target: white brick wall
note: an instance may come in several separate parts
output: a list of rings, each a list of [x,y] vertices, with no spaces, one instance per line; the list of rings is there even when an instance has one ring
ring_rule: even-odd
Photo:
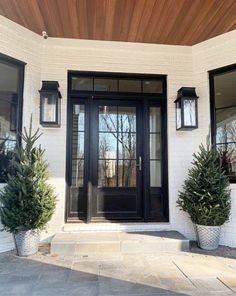
[[[208,75],[207,71],[219,68],[228,65],[236,63],[236,30],[201,43],[192,47],[193,57],[193,62],[194,84],[196,86],[199,97],[200,108],[199,109],[199,133],[197,141],[200,142],[205,142],[206,135],[208,134],[210,122],[210,117],[209,88]],[[222,227],[223,231],[222,232],[221,243],[230,246],[236,247],[236,227],[235,229],[236,221],[236,184],[231,184],[232,208],[232,213],[230,218],[230,222],[226,224]]]
[[[42,49],[41,38],[35,34],[30,31],[23,28],[24,27],[19,26],[5,18],[0,15],[0,52],[7,55],[20,60],[27,63],[25,70],[24,93],[24,97],[23,106],[24,110],[23,115],[23,124],[28,126],[31,112],[35,113],[34,122],[38,122],[38,89],[40,88],[41,80],[41,55]],[[14,247],[12,236],[7,233],[0,232],[0,252],[8,250]],[[0,189],[2,188],[2,184],[0,184]],[[0,229],[2,228],[0,223]]]
[[[200,142],[205,142],[206,137],[209,130],[209,107],[208,70],[233,63],[235,58],[236,42],[236,31],[220,36],[192,47],[111,42],[49,38],[45,40],[33,33],[15,24],[0,16],[0,52],[27,62],[25,79],[24,102],[24,124],[28,124],[30,112],[33,112],[34,124],[38,127],[39,107],[39,100],[38,91],[42,80],[59,80],[62,97],[62,125],[60,129],[40,128],[44,136],[39,140],[46,151],[46,156],[50,165],[51,175],[51,181],[58,195],[57,211],[49,225],[48,232],[43,234],[43,238],[48,238],[56,232],[62,230],[64,224],[65,202],[65,167],[66,145],[66,115],[67,93],[67,70],[103,71],[135,73],[144,73],[167,74],[168,102],[168,123],[169,185],[170,221],[169,228],[178,230],[190,238],[194,237],[191,224],[187,216],[176,208],[176,200],[191,161],[193,152],[197,149]],[[175,131],[175,108],[174,103],[176,92],[181,86],[196,86],[199,98],[199,129],[189,132]],[[236,197],[236,187],[232,193],[233,209],[232,221],[223,227],[222,244],[236,246],[236,234],[233,230],[232,224],[236,218],[236,205],[234,201]],[[0,232],[0,251],[9,248],[9,236]]]

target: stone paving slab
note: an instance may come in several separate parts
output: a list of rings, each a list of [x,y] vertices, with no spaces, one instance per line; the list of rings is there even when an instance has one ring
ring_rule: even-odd
[[[186,276],[190,278],[195,278],[193,277],[199,278],[203,276],[204,275],[208,277],[216,277],[220,275],[223,276],[229,276],[233,274],[231,273],[234,273],[233,269],[229,266],[217,260],[213,257],[206,257],[194,256],[192,257],[180,257],[173,260],[173,261],[178,267]]]
[[[214,252],[207,254],[196,254],[189,252],[177,252],[146,254],[127,254],[116,258],[108,257],[106,259],[99,257],[90,258],[84,257],[58,256],[53,256],[45,252],[26,258],[20,258],[11,253],[0,254],[0,295],[3,296],[72,296],[76,295],[83,296],[156,296],[182,296],[186,295],[193,296],[229,296],[236,295],[236,277],[235,270],[231,267],[236,265],[234,257],[225,258],[217,256],[213,256]]]
[[[236,272],[234,276],[233,275],[225,277],[226,276],[220,276],[219,279],[223,283],[228,287],[234,291],[236,292]]]

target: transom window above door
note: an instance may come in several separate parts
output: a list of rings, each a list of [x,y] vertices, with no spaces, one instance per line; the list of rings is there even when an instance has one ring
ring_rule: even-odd
[[[106,76],[106,73],[100,73],[94,76],[86,75],[86,72],[77,73],[73,74],[70,70],[69,85],[69,92],[73,93],[82,92],[99,92],[122,93],[138,93],[149,94],[164,95],[165,91],[165,80],[164,76],[159,76],[155,75],[151,76],[149,75],[147,76],[138,74],[132,78],[121,75],[113,73],[112,76],[110,74]]]

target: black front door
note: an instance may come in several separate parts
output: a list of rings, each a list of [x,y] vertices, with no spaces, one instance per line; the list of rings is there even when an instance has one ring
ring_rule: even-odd
[[[68,122],[67,186],[68,190],[67,215],[68,220],[98,221],[105,220],[146,221],[167,221],[168,217],[167,200],[167,174],[166,123],[166,110],[165,104],[141,99],[130,100],[126,98],[120,99],[115,98],[103,99],[91,96],[82,98],[71,98],[69,103]]]
[[[94,100],[93,104],[91,138],[91,160],[92,160],[90,168],[92,173],[91,178],[92,187],[91,206],[91,218],[94,219],[104,218],[109,219],[142,219],[142,147],[141,143],[142,123],[141,112],[139,103],[125,100],[124,101],[116,100]]]

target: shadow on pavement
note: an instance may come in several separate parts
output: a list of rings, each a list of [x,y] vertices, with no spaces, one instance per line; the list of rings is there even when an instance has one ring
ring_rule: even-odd
[[[60,259],[42,255],[36,258],[20,258],[11,253],[0,254],[0,295],[3,296],[55,296],[67,295],[72,296],[74,295],[79,296],[112,295],[121,296],[129,295],[136,296],[146,295],[144,296],[161,295],[176,295],[180,296],[189,295],[179,292],[175,292],[161,288],[160,279],[156,278],[152,274],[152,278],[146,278],[146,282],[153,282],[150,284],[140,283],[136,274],[131,275],[132,280],[119,279],[120,276],[125,278],[125,274],[118,274],[118,278],[113,278],[111,269],[111,275],[103,275],[110,270],[103,272],[96,268],[96,262],[77,262],[72,268],[72,260],[68,259]],[[42,262],[47,260],[51,262]],[[74,266],[76,270],[73,270]]]

